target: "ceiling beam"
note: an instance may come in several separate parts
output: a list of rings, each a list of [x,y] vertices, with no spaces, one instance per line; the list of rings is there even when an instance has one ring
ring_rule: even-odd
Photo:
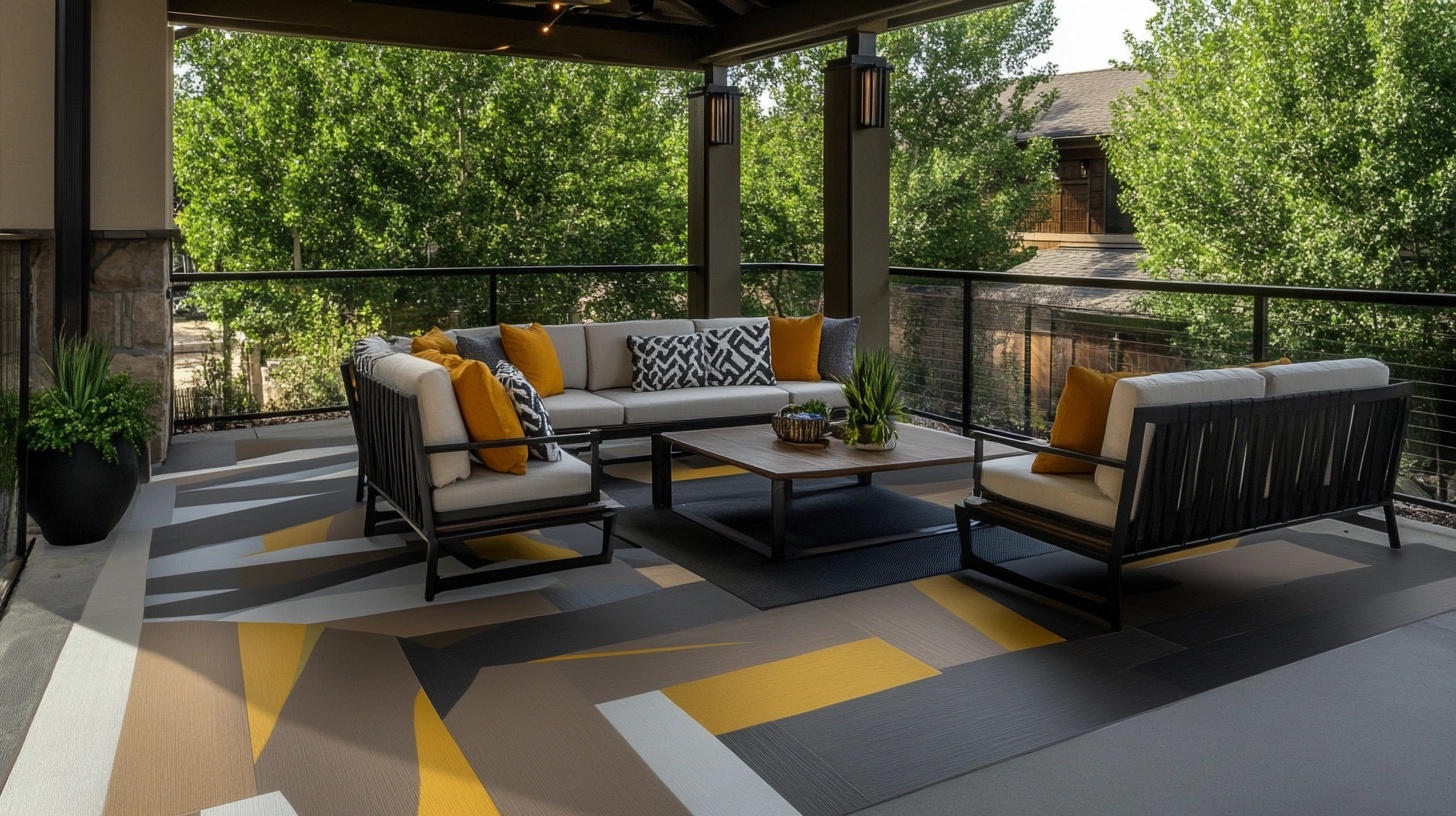
[[[699,54],[699,60],[705,64],[736,64],[834,40],[852,30],[886,30],[892,21],[909,20],[921,22],[953,16],[982,8],[1003,4],[1008,0],[915,0],[887,3],[882,0],[797,0],[793,2],[745,16],[715,27],[708,36],[706,46]]]
[[[738,14],[731,9],[716,0],[679,0],[682,4],[698,14],[707,21],[715,25],[724,23],[739,18]]]
[[[543,36],[540,20],[514,19],[334,0],[169,0],[169,23],[272,34],[400,46],[542,58],[654,68],[699,70],[700,37],[621,31],[604,31],[562,24]]]

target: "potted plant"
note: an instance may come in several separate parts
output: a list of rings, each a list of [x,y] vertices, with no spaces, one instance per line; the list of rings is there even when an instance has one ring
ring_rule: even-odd
[[[37,393],[32,400],[25,428],[27,444],[28,511],[51,545],[78,545],[105,539],[128,509],[139,480],[138,451],[159,428],[151,413],[159,398],[156,385],[133,382],[129,375],[107,373],[113,354],[99,339],[63,337],[57,339],[53,363],[46,364],[56,385]]]
[[[894,422],[908,417],[901,395],[902,384],[897,364],[886,350],[857,353],[849,377],[838,379],[848,404],[848,412],[842,434],[843,441],[849,445],[868,450],[889,450],[895,446],[898,435]]]

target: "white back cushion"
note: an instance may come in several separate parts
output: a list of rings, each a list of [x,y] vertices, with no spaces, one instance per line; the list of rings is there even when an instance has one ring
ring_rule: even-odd
[[[705,330],[736,327],[746,325],[754,325],[767,323],[768,317],[721,317],[717,318],[693,319],[693,323],[696,331],[700,332]]]
[[[543,326],[550,338],[554,347],[562,368],[565,389],[585,389],[587,385],[589,368],[584,328],[583,324],[561,324]]]
[[[406,354],[393,354],[375,361],[371,372],[374,377],[406,393],[415,395],[419,403],[425,445],[463,443],[469,441],[455,398],[449,374],[443,366]],[[467,452],[431,454],[429,465],[432,486],[438,488],[470,476],[470,461]]]
[[[1236,368],[1169,373],[1121,379],[1114,386],[1101,453],[1105,457],[1120,460],[1126,460],[1131,433],[1133,410],[1139,406],[1176,404],[1263,397],[1266,383],[1256,370]],[[1119,500],[1124,472],[1119,468],[1097,466],[1094,480],[1103,494],[1115,501]],[[1143,451],[1145,456],[1150,439],[1145,438]]]
[[[1353,358],[1269,366],[1255,370],[1266,380],[1266,397],[1329,390],[1343,390],[1386,385],[1389,380],[1389,369],[1384,363],[1370,358]]]
[[[666,319],[585,324],[584,328],[588,365],[586,388],[594,392],[614,388],[630,388],[633,374],[631,353],[626,340],[628,335],[662,335],[691,334],[695,331],[693,321],[686,319]]]

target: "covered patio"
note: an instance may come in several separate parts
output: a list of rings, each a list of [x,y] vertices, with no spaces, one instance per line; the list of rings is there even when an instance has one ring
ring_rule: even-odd
[[[787,563],[771,563],[653,504],[644,439],[609,446],[602,489],[623,505],[612,562],[422,598],[424,549],[413,535],[363,535],[355,438],[347,419],[173,435],[154,446],[152,475],[109,540],[72,549],[36,545],[0,628],[0,814],[752,814],[1444,812],[1454,791],[1448,756],[1456,721],[1456,533],[1403,519],[1401,551],[1390,550],[1379,519],[1359,515],[1248,536],[1141,563],[1127,575],[1123,632],[961,568],[954,534]],[[861,348],[921,348],[930,362],[914,396],[921,419],[969,434],[981,385],[995,393],[994,413],[1030,435],[1055,391],[1051,363],[1155,355],[1153,342],[1110,317],[1004,301],[1008,286],[1076,287],[1074,279],[890,267],[886,61],[875,53],[879,33],[997,4],[988,0],[610,0],[554,4],[420,0],[285,2],[270,0],[28,0],[0,8],[0,230],[25,274],[24,365],[47,352],[59,326],[108,335],[126,371],[169,381],[171,26],[190,26],[694,71],[704,78],[690,105],[687,316],[733,316],[740,310],[738,91],[727,83],[730,66],[815,44],[845,41],[847,57],[826,65],[824,265],[823,312],[862,318]],[[846,537],[885,516],[947,519],[970,485],[969,465],[878,474],[872,506],[826,505],[807,527],[816,537]],[[670,464],[677,492],[727,517],[767,501],[767,484],[737,469],[689,455]],[[471,541],[481,559],[504,563],[572,557],[596,547],[601,533],[583,524]],[[1100,591],[1101,567],[1063,551],[1023,547],[1007,553],[1021,571],[1088,596]],[[1266,357],[1270,298],[1320,297],[1320,292],[1211,286],[1190,290],[1255,300],[1249,360]],[[1422,293],[1402,293],[1375,305],[1437,309]],[[1094,344],[1066,330],[1080,319],[1100,327]],[[516,270],[452,270],[491,282]],[[1108,289],[1160,288],[1158,282],[1102,281]]]

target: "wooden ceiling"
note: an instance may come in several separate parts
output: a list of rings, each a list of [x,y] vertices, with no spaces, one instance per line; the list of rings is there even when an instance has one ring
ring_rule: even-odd
[[[372,43],[657,68],[700,70],[709,65],[729,66],[834,40],[854,31],[882,32],[1000,4],[1007,0],[577,0],[557,3],[528,0],[169,0],[169,19],[173,24]]]

